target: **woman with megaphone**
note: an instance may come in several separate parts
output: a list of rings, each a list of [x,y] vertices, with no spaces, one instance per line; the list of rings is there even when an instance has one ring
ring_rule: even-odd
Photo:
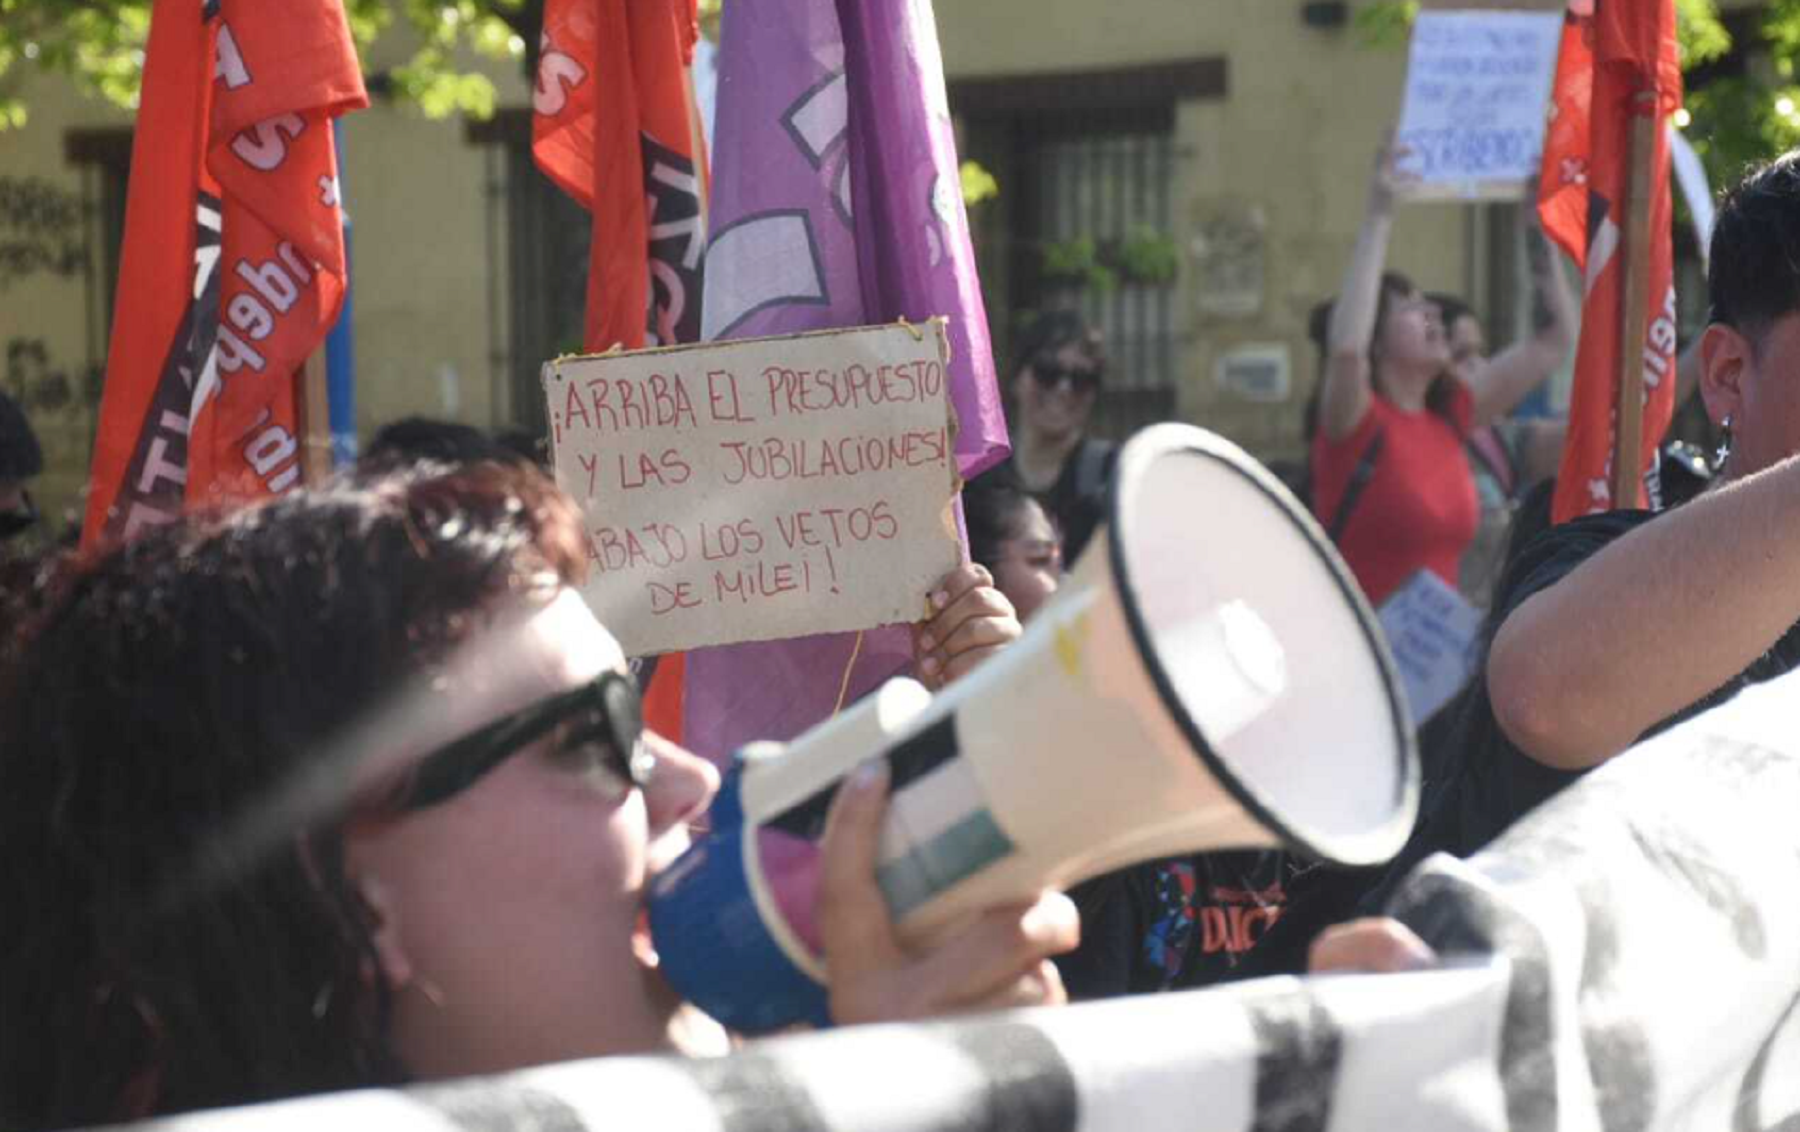
[[[643,919],[646,884],[686,844],[685,825],[706,810],[719,781],[711,765],[643,731],[621,649],[577,596],[585,558],[579,510],[534,468],[480,464],[452,470],[427,465],[276,499],[224,517],[190,517],[65,570],[0,683],[0,923],[0,1013],[13,1039],[0,1044],[0,1126],[59,1127],[605,1054],[717,1047],[719,1034],[663,982]],[[1059,895],[989,911],[926,948],[898,943],[870,871],[885,801],[882,775],[855,774],[831,811],[819,905],[835,1018],[845,1021],[1059,1001],[1063,992],[1045,957],[1076,942],[1075,910]],[[941,608],[957,610],[969,586],[951,586]],[[967,656],[944,644],[943,667],[959,670]]]

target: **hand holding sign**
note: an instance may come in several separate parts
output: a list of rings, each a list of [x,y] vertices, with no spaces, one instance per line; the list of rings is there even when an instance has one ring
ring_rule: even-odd
[[[996,588],[987,568],[975,563],[965,563],[943,580],[930,594],[932,616],[914,630],[915,667],[919,680],[934,690],[957,678],[1022,635],[1021,624],[1008,598]]]
[[[1395,131],[1390,130],[1377,150],[1369,194],[1369,208],[1386,213],[1397,198],[1408,196],[1419,184],[1419,174],[1405,166],[1413,152],[1410,148],[1397,143]]]

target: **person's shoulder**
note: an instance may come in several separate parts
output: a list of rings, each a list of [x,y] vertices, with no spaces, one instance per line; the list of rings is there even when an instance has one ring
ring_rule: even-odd
[[[1572,553],[1592,553],[1657,517],[1655,512],[1631,509],[1609,511],[1579,516],[1545,528],[1529,541],[1521,550],[1519,557],[1521,563]]]
[[[1504,616],[1530,596],[1557,582],[1601,549],[1653,519],[1656,513],[1640,510],[1616,510],[1578,517],[1547,528],[1528,541],[1504,570],[1494,606]]]
[[[1091,462],[1109,471],[1116,461],[1120,446],[1112,440],[1098,437],[1084,436],[1078,451],[1077,458]]]
[[[1072,493],[1076,501],[1095,502],[1103,498],[1112,475],[1118,452],[1118,446],[1110,440],[1088,436],[1083,439],[1066,460],[1059,485]]]

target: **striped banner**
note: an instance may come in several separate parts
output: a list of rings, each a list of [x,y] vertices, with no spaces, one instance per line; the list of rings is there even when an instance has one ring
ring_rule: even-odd
[[[569,1063],[483,1079],[341,1094],[177,1118],[152,1126],[206,1132],[352,1127],[404,1132],[657,1129],[690,1132],[979,1132],[1297,1132],[1301,1130],[1791,1130],[1800,1127],[1800,821],[1800,735],[1790,724],[1800,675],[1767,684],[1620,757],[1538,811],[1469,863],[1432,858],[1401,889],[1393,909],[1447,957],[1440,969],[1407,974],[1272,978],[1228,987],[925,1024],[860,1027],[759,1042],[718,1060],[642,1057]]]

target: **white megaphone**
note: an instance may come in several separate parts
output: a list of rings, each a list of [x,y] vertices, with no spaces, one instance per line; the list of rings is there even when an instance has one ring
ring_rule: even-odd
[[[825,970],[812,917],[818,846],[830,798],[843,777],[870,755],[889,761],[892,787],[876,875],[903,939],[925,942],[981,909],[1021,901],[1139,861],[1215,849],[1280,845],[1350,867],[1382,863],[1399,850],[1414,824],[1419,785],[1417,756],[1398,681],[1376,620],[1325,534],[1279,481],[1235,445],[1196,427],[1164,423],[1139,432],[1118,454],[1106,524],[1062,588],[1013,645],[935,698],[911,680],[894,680],[862,704],[787,744],[755,744],[741,752],[712,809],[710,832],[653,882],[649,916],[664,975],[682,996],[734,1029],[751,1034],[825,1016]]]

